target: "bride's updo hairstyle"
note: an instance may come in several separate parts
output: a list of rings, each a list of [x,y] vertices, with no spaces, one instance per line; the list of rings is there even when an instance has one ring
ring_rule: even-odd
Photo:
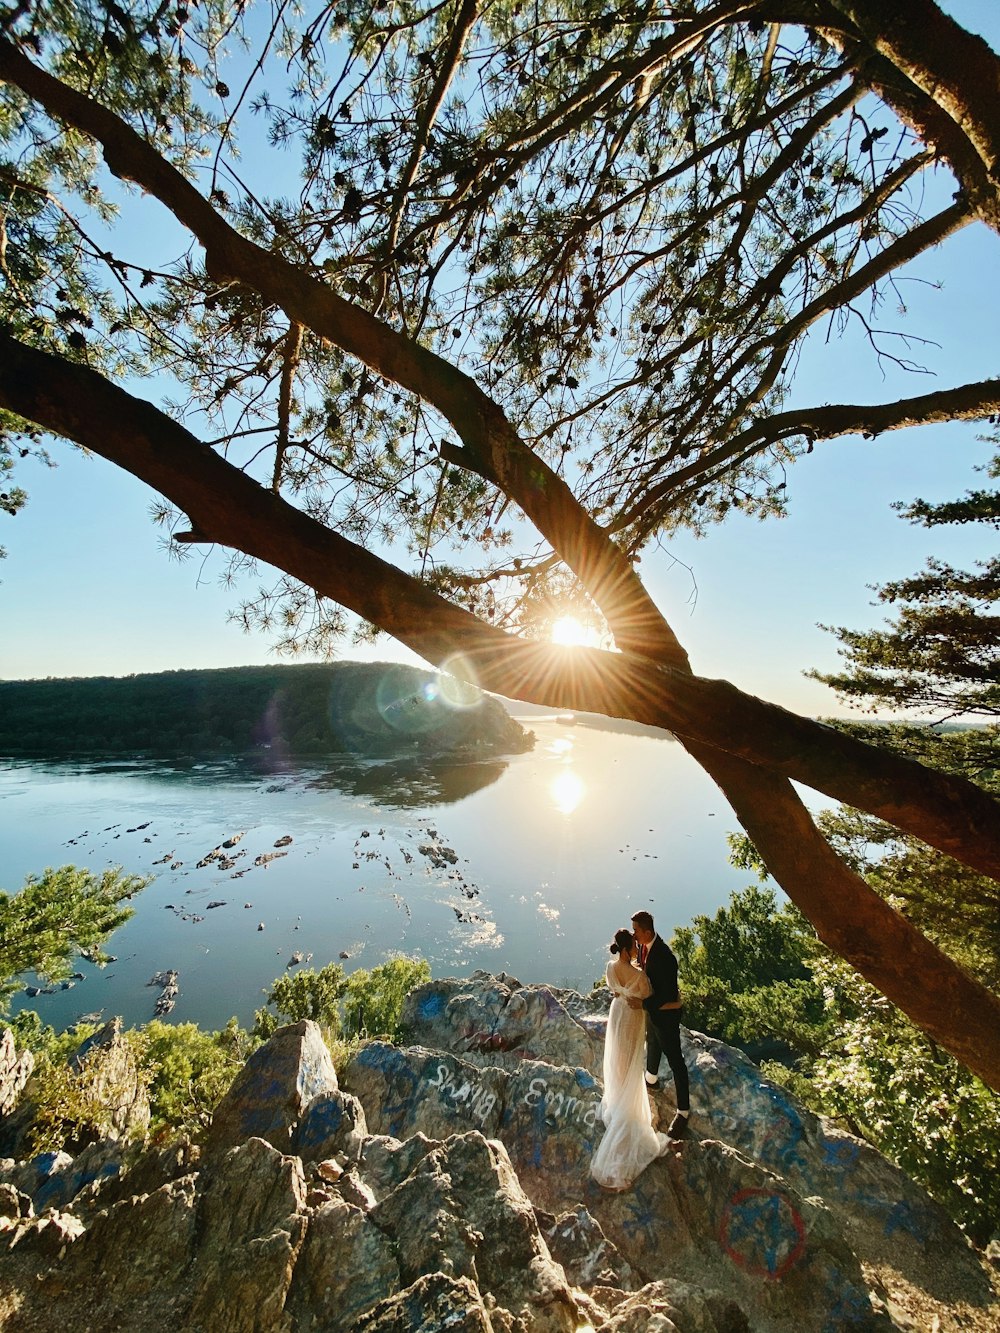
[[[613,942],[608,946],[611,954],[616,955],[627,949],[631,951],[634,944],[633,936],[629,930],[623,928],[616,931]]]

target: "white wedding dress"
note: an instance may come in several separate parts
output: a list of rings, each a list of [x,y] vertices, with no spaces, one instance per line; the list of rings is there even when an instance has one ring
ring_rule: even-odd
[[[653,1130],[651,1112],[644,1079],[645,1055],[645,1011],[628,1007],[628,997],[644,999],[652,992],[647,976],[623,961],[617,960],[607,965],[607,983],[614,995],[609,1012],[603,1060],[604,1093],[600,1112],[606,1131],[591,1162],[591,1175],[602,1187],[621,1190],[629,1186],[649,1164],[668,1147],[668,1137]]]

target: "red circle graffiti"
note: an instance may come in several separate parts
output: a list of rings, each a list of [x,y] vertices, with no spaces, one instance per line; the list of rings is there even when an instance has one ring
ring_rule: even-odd
[[[729,1200],[724,1210],[720,1230],[720,1243],[725,1253],[744,1270],[771,1280],[779,1280],[791,1269],[800,1257],[805,1247],[805,1224],[800,1214],[786,1198],[772,1191],[759,1188],[746,1188],[736,1192]],[[732,1236],[734,1218],[742,1214],[746,1216],[753,1210],[752,1199],[773,1200],[781,1214],[781,1234],[769,1236],[757,1233],[754,1248],[757,1254],[746,1254],[737,1247],[740,1239]],[[762,1211],[758,1210],[757,1222],[767,1224]],[[783,1251],[787,1244],[787,1252],[778,1260],[779,1247]],[[771,1218],[770,1223],[773,1231],[777,1218]]]

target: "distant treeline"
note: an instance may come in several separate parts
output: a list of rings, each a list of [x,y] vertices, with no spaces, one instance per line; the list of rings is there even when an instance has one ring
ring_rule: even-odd
[[[180,671],[115,678],[103,677],[0,682],[0,753],[51,755],[126,753],[195,754],[241,753],[264,748],[293,755],[315,755],[340,751],[380,755],[403,751],[498,753],[528,749],[534,740],[496,700],[431,672],[397,664],[338,663]]]

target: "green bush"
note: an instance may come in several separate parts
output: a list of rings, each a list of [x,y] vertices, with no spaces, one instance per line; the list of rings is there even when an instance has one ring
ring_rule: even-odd
[[[395,958],[368,971],[361,969],[352,974],[348,980],[344,1008],[347,1031],[356,1035],[396,1042],[404,1035],[401,1028],[402,1008],[406,993],[431,979],[431,971],[427,961]]]
[[[348,988],[343,969],[339,964],[330,963],[318,971],[309,969],[286,973],[276,978],[267,992],[265,1006],[255,1011],[255,1022],[252,1031],[255,1037],[267,1039],[282,1025],[310,1019],[319,1024],[328,1040],[335,1039],[341,1032],[340,1001]],[[270,1011],[267,1006],[273,1006],[274,1013]]]
[[[151,1112],[150,1134],[156,1136],[173,1130],[194,1138],[211,1124],[212,1114],[257,1043],[233,1018],[222,1031],[204,1032],[194,1023],[174,1025],[155,1020],[129,1034],[138,1060],[148,1075]]]
[[[150,1071],[138,1065],[133,1070],[134,1078],[123,1084],[114,1071],[116,1066],[120,1075],[120,1054],[107,1048],[97,1047],[86,1054],[75,1067],[44,1052],[30,1080],[29,1098],[35,1103],[36,1112],[29,1136],[35,1152],[64,1150],[74,1154],[92,1142],[115,1136],[114,1114],[117,1107],[148,1088],[151,1076]]]

